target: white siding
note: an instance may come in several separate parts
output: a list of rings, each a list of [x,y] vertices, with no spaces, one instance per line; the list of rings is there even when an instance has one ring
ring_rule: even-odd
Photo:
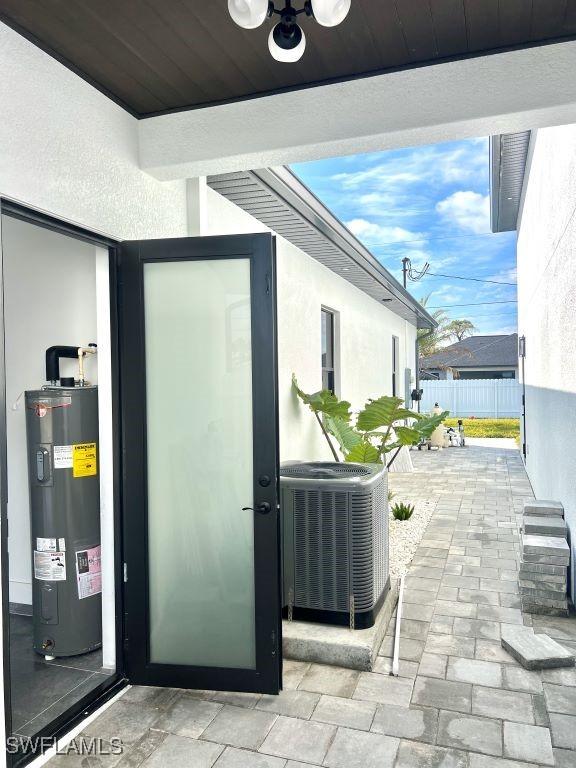
[[[576,353],[576,331],[574,320],[576,295],[576,125],[540,130],[536,137],[518,235],[519,334],[526,336],[527,355],[525,361],[526,376],[527,468],[536,496],[545,499],[557,499],[563,502],[572,540],[572,558],[576,556]],[[573,580],[572,595],[576,592]]]
[[[362,407],[367,398],[392,393],[392,335],[398,336],[400,341],[399,391],[404,394],[404,372],[407,367],[414,371],[415,327],[279,236],[277,240],[280,446],[281,459],[330,459],[331,455],[312,415],[296,398],[291,388],[291,374],[295,372],[304,391],[316,391],[321,388],[321,307],[325,306],[339,313],[339,341],[340,395],[351,401],[354,409]],[[213,190],[208,189],[208,234],[267,231],[265,226]]]

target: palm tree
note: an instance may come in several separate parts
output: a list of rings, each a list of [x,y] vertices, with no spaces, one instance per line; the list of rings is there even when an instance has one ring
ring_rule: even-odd
[[[459,343],[465,338],[472,335],[476,328],[470,320],[462,319],[455,319],[446,324],[446,329],[450,337],[456,339]]]
[[[431,331],[424,329],[418,330],[419,353],[421,358],[425,358],[434,354],[442,344],[450,339],[453,335],[448,331],[449,319],[444,309],[438,309],[430,314],[439,325]],[[420,300],[420,303],[425,309],[429,301],[431,294],[429,294]]]

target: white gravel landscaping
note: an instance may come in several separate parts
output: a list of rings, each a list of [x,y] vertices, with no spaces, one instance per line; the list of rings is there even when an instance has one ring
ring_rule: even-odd
[[[392,578],[405,574],[435,509],[435,501],[421,500],[415,501],[408,496],[400,493],[395,493],[394,497],[390,503],[390,511],[394,504],[402,502],[414,505],[415,511],[409,520],[402,521],[394,519],[391,510],[389,517],[389,544],[390,574]],[[391,490],[394,491],[393,475],[389,477]]]

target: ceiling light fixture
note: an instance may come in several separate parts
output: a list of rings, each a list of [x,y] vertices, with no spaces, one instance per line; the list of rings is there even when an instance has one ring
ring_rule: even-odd
[[[228,10],[233,21],[244,29],[254,29],[263,24],[266,19],[278,15],[281,19],[271,30],[268,40],[269,49],[273,58],[281,62],[296,62],[302,57],[306,46],[306,38],[303,30],[297,22],[297,17],[302,14],[315,19],[321,26],[330,27],[338,25],[347,17],[351,4],[351,0],[305,0],[304,5],[301,9],[295,9],[292,5],[292,0],[284,0],[285,4],[283,9],[277,10],[272,0],[228,0]]]

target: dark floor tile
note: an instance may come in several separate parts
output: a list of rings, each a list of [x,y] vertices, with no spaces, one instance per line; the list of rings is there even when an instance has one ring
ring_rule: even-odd
[[[64,695],[24,724],[18,728],[14,727],[20,734],[28,736],[36,734],[40,730],[48,726],[54,720],[76,704],[83,698],[89,694],[99,685],[105,680],[104,676],[93,673],[88,676],[86,680]]]

